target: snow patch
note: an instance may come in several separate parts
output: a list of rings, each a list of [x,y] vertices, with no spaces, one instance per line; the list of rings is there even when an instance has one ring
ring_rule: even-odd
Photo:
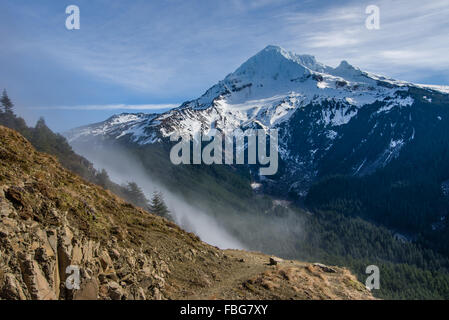
[[[384,112],[388,112],[392,109],[396,107],[403,107],[410,106],[414,103],[414,99],[412,97],[408,96],[405,98],[401,97],[397,97],[393,99],[388,100],[388,103],[384,106],[380,108],[377,112],[378,114]]]

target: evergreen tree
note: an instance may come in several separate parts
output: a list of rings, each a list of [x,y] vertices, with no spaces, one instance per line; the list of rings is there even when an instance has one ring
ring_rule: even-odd
[[[155,214],[166,218],[170,218],[170,212],[167,207],[164,201],[163,196],[161,192],[157,191],[153,193],[150,205],[150,208],[151,212]]]
[[[101,171],[96,174],[96,183],[106,189],[110,186],[110,179],[108,174],[106,170],[105,169],[101,169]]]
[[[41,150],[45,152],[50,153],[54,146],[58,144],[54,139],[56,138],[55,134],[46,126],[44,118],[40,117],[30,135],[30,140],[35,143],[41,146]],[[57,151],[60,148],[56,147]]]
[[[36,124],[35,129],[39,129],[48,128],[46,125],[45,120],[43,117],[40,117]]]
[[[126,195],[126,199],[133,204],[137,206],[141,207],[145,209],[148,209],[149,205],[148,201],[140,187],[134,182],[129,182],[125,187],[124,185]]]
[[[13,114],[13,109],[14,105],[8,96],[6,90],[3,90],[2,96],[0,100],[1,103],[4,109],[4,112],[8,114]]]

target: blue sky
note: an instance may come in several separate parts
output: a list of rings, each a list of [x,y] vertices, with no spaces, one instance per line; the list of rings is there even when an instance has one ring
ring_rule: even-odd
[[[198,96],[268,44],[278,45],[300,54],[312,54],[321,62],[335,67],[342,59],[365,70],[403,80],[431,84],[449,84],[449,0],[434,0],[425,2],[414,0],[346,1],[236,0],[91,0],[87,1],[63,0],[2,0],[0,6],[0,88],[6,88],[17,107],[16,111],[32,125],[41,114],[53,130],[62,131],[77,126],[103,120],[113,114],[121,112],[158,112]],[[81,13],[81,30],[69,31],[65,28],[65,7],[73,4],[79,6]],[[380,7],[380,30],[369,30],[365,28],[366,8],[370,3]]]

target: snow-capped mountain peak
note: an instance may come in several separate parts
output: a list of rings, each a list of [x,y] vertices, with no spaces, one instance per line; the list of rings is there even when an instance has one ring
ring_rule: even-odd
[[[311,74],[311,71],[324,71],[324,66],[318,63],[314,57],[310,55],[297,55],[287,51],[280,47],[270,45],[249,59],[244,63],[233,73],[227,76],[225,81],[231,81],[235,79],[242,79],[255,81],[272,80],[290,80],[300,78]]]
[[[388,105],[394,107],[396,99],[400,102],[404,97],[397,97],[398,91],[406,91],[409,84],[377,76],[364,72],[345,61],[335,68],[320,63],[311,55],[298,55],[277,46],[269,45],[245,62],[231,74],[205,92],[200,98],[187,102],[175,109],[158,116],[145,117],[137,114],[134,123],[128,114],[118,121],[122,121],[126,118],[126,124],[118,123],[115,127],[110,121],[106,121],[101,128],[91,129],[90,134],[102,134],[113,131],[118,132],[117,128],[126,129],[127,133],[141,134],[145,137],[134,137],[139,141],[154,141],[147,137],[145,130],[153,133],[155,127],[162,136],[168,136],[174,131],[182,131],[193,133],[198,130],[209,129],[213,122],[218,129],[226,131],[256,123],[267,128],[277,126],[288,120],[295,111],[309,105],[320,105],[325,101],[330,101],[340,109],[323,110],[323,121],[326,125],[337,126],[347,123],[357,113],[357,109],[365,105],[389,98]],[[78,135],[89,134],[84,128],[78,131]]]
[[[363,71],[344,60],[335,68],[319,63],[312,55],[297,55],[276,46],[268,46],[242,64],[239,68],[209,89],[198,99],[186,102],[179,107],[160,115],[124,114],[101,123],[73,130],[66,135],[71,143],[97,137],[119,140],[126,139],[130,142],[139,145],[153,144],[165,140],[175,132],[182,135],[195,134],[199,131],[206,132],[212,128],[226,133],[238,128],[254,127],[268,129],[279,129],[279,153],[282,159],[287,162],[287,178],[296,177],[296,190],[305,187],[319,172],[317,168],[320,159],[332,158],[331,152],[343,137],[347,125],[357,122],[360,128],[370,127],[363,135],[360,130],[354,133],[358,136],[352,139],[353,148],[337,154],[345,159],[339,159],[356,174],[365,174],[385,165],[399,154],[401,149],[419,134],[412,123],[415,119],[412,113],[413,107],[421,101],[427,104],[447,98],[442,87],[417,85],[380,76]],[[376,143],[377,151],[372,151],[365,157],[366,142],[379,135],[385,144]]]
[[[158,116],[135,115],[136,119],[127,114],[120,116],[118,120],[113,118],[89,128],[76,129],[76,137],[88,134],[98,135],[120,132],[119,137],[133,133],[135,142],[146,143],[154,141],[154,128],[163,136],[168,136],[174,131],[190,133],[200,130],[208,130],[213,123],[217,129],[227,131],[254,123],[265,128],[277,126],[288,120],[295,111],[309,104],[319,105],[324,101],[332,101],[340,106],[338,111],[332,109],[323,111],[323,123],[333,126],[338,126],[346,123],[357,114],[357,108],[387,98],[396,99],[395,92],[405,89],[392,82],[387,86],[379,85],[379,80],[344,61],[337,67],[333,68],[316,61],[313,55],[298,55],[277,46],[269,45],[245,62],[231,74],[208,90],[198,99],[187,102],[175,109]],[[395,103],[390,100],[390,105]]]
[[[370,78],[367,73],[365,73],[358,68],[353,66],[350,64],[345,60],[343,60],[336,68],[328,70],[329,73],[333,75],[338,76],[353,82],[366,82],[368,81],[372,83],[374,79]]]

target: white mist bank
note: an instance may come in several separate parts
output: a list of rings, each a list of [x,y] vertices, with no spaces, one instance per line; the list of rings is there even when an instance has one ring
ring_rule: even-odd
[[[76,152],[91,161],[97,169],[105,169],[113,182],[120,184],[125,184],[129,182],[135,182],[142,190],[147,198],[150,199],[154,191],[162,191],[166,203],[177,224],[187,231],[192,232],[199,236],[201,240],[218,247],[222,249],[245,249],[243,245],[219,225],[216,220],[171,192],[162,186],[149,176],[141,164],[136,160],[122,152],[117,152],[110,150],[103,149],[99,152],[93,153],[79,148],[74,148]]]

